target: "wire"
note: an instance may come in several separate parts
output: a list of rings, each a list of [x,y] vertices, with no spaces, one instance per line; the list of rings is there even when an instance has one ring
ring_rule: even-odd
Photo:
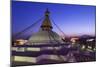
[[[51,20],[53,23],[61,33],[65,36],[67,35],[60,29],[60,28],[54,21],[51,17]]]
[[[36,25],[39,21],[40,21],[45,17],[43,17],[41,18],[34,23],[23,30],[21,31],[14,35],[16,36],[14,36],[15,38],[19,36],[29,29]]]

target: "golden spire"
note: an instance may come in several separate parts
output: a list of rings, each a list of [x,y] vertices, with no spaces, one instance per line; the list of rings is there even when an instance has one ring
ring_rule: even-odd
[[[50,21],[49,17],[50,11],[49,13],[48,8],[45,13],[45,18],[41,26],[42,30],[51,30],[52,29],[52,25]]]

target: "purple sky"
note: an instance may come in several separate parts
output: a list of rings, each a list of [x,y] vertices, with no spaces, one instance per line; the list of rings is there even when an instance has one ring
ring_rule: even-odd
[[[86,6],[80,5],[64,4],[53,4],[47,3],[31,2],[25,2],[17,1],[13,1],[12,4],[12,32],[13,34],[18,32],[24,29],[32,24],[43,16],[44,16],[44,11],[45,13],[46,8],[48,8],[50,12],[50,16],[54,21],[61,29],[66,35],[82,35],[86,34],[93,35],[95,34],[95,22],[96,24],[95,20],[96,8],[95,6],[88,6],[84,5]],[[58,29],[54,26],[54,23],[53,26],[54,27],[53,30],[58,33],[61,34]],[[31,30],[35,30],[39,25],[38,25]],[[39,22],[40,25],[41,22],[43,21]]]

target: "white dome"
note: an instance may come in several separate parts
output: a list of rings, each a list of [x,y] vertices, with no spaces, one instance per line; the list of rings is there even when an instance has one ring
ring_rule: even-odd
[[[61,38],[56,32],[50,31],[40,30],[40,31],[32,35],[29,39],[29,43],[32,44],[51,44],[51,43],[55,44],[60,43],[64,43]]]

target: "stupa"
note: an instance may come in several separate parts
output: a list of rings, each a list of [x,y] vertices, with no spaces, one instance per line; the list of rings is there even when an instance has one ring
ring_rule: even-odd
[[[41,26],[40,27],[39,31],[31,36],[29,39],[29,44],[33,45],[37,45],[40,44],[38,45],[43,44],[51,44],[51,43],[55,44],[60,43],[64,43],[62,39],[56,32],[52,31],[53,27],[52,28],[52,24],[49,18],[50,11],[49,13],[48,8],[45,12],[45,19],[43,21]]]

